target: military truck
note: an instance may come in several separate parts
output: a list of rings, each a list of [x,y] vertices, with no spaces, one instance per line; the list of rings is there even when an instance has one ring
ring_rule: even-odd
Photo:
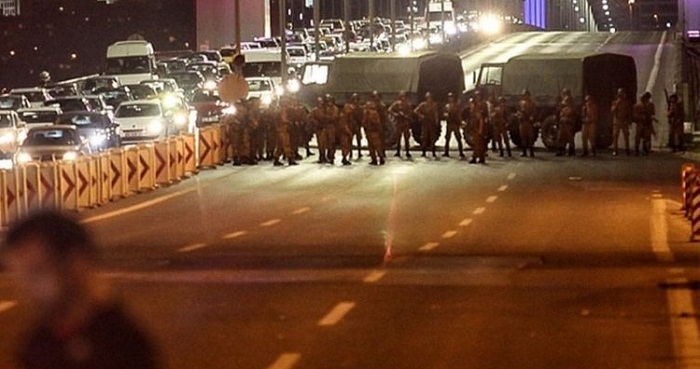
[[[596,147],[607,148],[612,144],[612,120],[610,109],[618,88],[624,88],[633,103],[637,92],[637,74],[635,61],[631,56],[611,53],[574,53],[572,54],[525,54],[511,58],[505,63],[490,63],[482,65],[476,78],[476,90],[467,92],[467,98],[477,90],[491,97],[505,97],[512,112],[514,113],[523,90],[529,90],[538,108],[536,126],[543,144],[549,149],[557,149],[558,113],[561,91],[566,88],[570,90],[577,106],[581,107],[586,94],[591,94],[600,106],[601,120],[596,132]],[[520,145],[517,117],[513,113],[509,130],[511,139],[516,145]],[[581,120],[579,109],[577,131],[580,130]]]
[[[404,91],[413,106],[417,105],[429,91],[441,106],[446,102],[449,92],[459,96],[464,90],[464,75],[461,60],[457,55],[432,51],[425,51],[408,54],[396,53],[368,53],[360,52],[340,56],[331,61],[312,62],[305,64],[301,71],[301,87],[297,95],[300,101],[309,108],[314,107],[317,96],[331,95],[340,106],[354,93],[358,93],[363,102],[375,91],[379,93],[382,101],[388,106],[397,99],[400,92]],[[414,138],[420,143],[420,126],[415,119],[412,128]]]

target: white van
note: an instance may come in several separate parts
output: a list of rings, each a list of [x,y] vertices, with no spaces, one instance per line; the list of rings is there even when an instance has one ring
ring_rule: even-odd
[[[137,84],[143,80],[148,80],[157,78],[157,73],[155,56],[152,44],[144,40],[130,40],[128,41],[119,41],[109,46],[107,50],[107,67],[105,74],[117,77],[122,85],[126,85]]]
[[[244,77],[271,77],[277,86],[282,86],[282,76],[281,71],[282,55],[280,49],[243,49],[242,53],[245,59],[245,63],[243,67],[243,73]]]

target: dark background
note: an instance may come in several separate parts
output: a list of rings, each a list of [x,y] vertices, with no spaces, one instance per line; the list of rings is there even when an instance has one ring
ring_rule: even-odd
[[[43,70],[49,71],[55,81],[99,72],[104,62],[107,46],[115,41],[124,40],[134,34],[140,34],[160,51],[186,49],[195,44],[196,18],[194,0],[120,0],[110,5],[94,0],[40,0],[30,1],[22,0],[21,17],[0,17],[0,32],[3,41],[0,45],[0,88],[26,87],[35,85],[39,82],[38,74]]]

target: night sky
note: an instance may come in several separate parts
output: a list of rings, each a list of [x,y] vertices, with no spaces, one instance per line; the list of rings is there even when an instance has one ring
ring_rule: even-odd
[[[54,81],[100,72],[104,62],[107,46],[116,41],[123,40],[137,32],[154,44],[156,50],[175,50],[186,49],[195,43],[195,17],[193,0],[119,0],[110,6],[96,0],[22,0],[22,15],[18,17],[0,17],[0,33],[3,41],[0,45],[0,88],[27,87],[38,84],[38,75],[43,69],[50,72]]]

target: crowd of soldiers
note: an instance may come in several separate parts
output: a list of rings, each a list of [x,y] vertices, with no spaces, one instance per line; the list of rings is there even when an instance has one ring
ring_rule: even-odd
[[[362,157],[363,131],[371,160],[369,165],[385,165],[388,146],[395,147],[395,157],[411,158],[410,142],[415,125],[421,132],[417,136],[422,156],[437,157],[436,142],[441,131],[441,120],[445,121],[445,140],[443,157],[449,157],[452,138],[456,140],[458,153],[461,159],[466,159],[463,141],[471,137],[472,156],[469,163],[485,163],[489,141],[493,150],[503,156],[512,157],[509,132],[515,128],[519,134],[522,156],[534,157],[534,144],[536,137],[537,107],[528,91],[524,90],[514,110],[509,107],[505,98],[487,98],[478,92],[463,104],[454,94],[450,93],[444,106],[440,107],[430,92],[426,93],[423,100],[414,108],[409,101],[406,92],[400,92],[396,101],[387,106],[382,101],[378,93],[374,92],[363,102],[358,94],[354,94],[340,107],[332,96],[318,97],[314,107],[308,111],[295,97],[282,98],[278,103],[262,110],[259,99],[236,102],[237,114],[227,119],[228,142],[234,165],[255,164],[261,161],[272,161],[275,166],[295,165],[305,156],[317,155],[310,149],[310,143],[315,136],[318,149],[318,164],[334,164],[339,150],[342,165],[350,165],[355,149],[358,158]],[[621,134],[626,154],[630,155],[630,127],[635,124],[634,148],[637,155],[649,153],[656,120],[654,105],[648,92],[642,95],[637,104],[633,105],[624,90],[619,89],[610,109],[613,122],[613,155],[618,155],[618,143]],[[600,120],[601,108],[590,94],[586,96],[581,107],[577,108],[570,91],[563,89],[556,117],[558,121],[557,156],[575,155],[574,135],[580,118],[583,146],[582,156],[595,155],[596,128]],[[683,150],[683,107],[676,94],[669,97],[668,114],[670,124],[669,145],[673,151]]]

